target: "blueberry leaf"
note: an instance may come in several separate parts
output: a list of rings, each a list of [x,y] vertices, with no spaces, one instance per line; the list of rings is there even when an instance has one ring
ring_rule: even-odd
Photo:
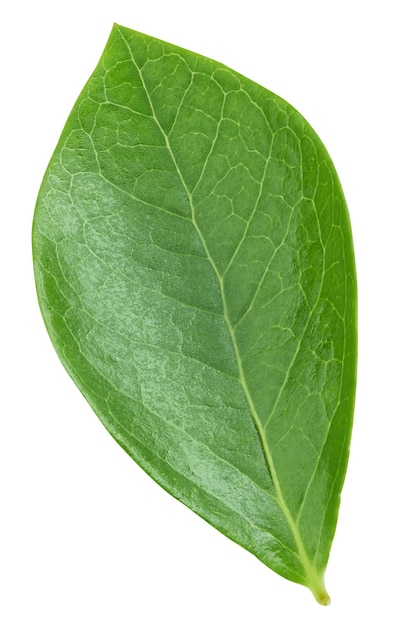
[[[347,465],[354,402],[356,371],[356,279],[350,223],[338,176],[322,142],[301,115],[284,100],[221,64],[116,24],[98,65],[75,104],[48,167],[39,193],[33,227],[34,268],[39,302],[48,332],[63,364],[111,435],[149,475],[180,501],[287,579],[308,586],[321,604],[330,602],[323,581],[338,514],[339,500]]]

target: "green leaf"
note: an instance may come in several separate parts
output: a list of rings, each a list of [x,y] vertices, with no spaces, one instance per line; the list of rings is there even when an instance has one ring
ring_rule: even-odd
[[[356,281],[351,233],[346,204],[334,167],[320,139],[297,111],[277,96],[221,64],[169,44],[115,25],[99,64],[77,100],[52,157],[39,194],[33,225],[34,266],[39,301],[47,329],[63,364],[112,436],[145,471],[170,493],[282,576],[309,587],[322,605],[329,602],[323,579],[336,524],[340,496],[347,464],[354,400],[356,368]]]

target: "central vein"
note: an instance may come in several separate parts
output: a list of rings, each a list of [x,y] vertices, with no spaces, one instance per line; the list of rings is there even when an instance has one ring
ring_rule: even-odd
[[[132,62],[140,76],[154,120],[158,127],[164,139],[167,148],[190,204],[192,221],[198,236],[203,246],[204,250],[218,280],[223,306],[223,316],[229,331],[237,363],[240,383],[259,435],[267,467],[268,467],[275,490],[277,501],[286,519],[297,547],[299,557],[309,581],[314,588],[320,583],[319,576],[309,558],[302,540],[298,527],[284,498],[274,463],[272,454],[268,444],[265,431],[250,392],[242,363],[234,328],[230,319],[226,298],[224,280],[216,265],[196,219],[192,194],[187,186],[170,144],[168,136],[159,122],[140,68],[134,58],[129,44],[121,33],[129,52]]]

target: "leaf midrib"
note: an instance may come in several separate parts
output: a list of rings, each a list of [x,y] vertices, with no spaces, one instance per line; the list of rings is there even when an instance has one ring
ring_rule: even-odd
[[[176,160],[167,135],[159,121],[157,116],[141,70],[136,62],[129,44],[119,28],[120,35],[126,46],[132,62],[137,70],[151,110],[153,118],[162,136],[190,204],[192,221],[210,264],[218,281],[223,305],[223,316],[230,334],[237,363],[240,383],[261,441],[262,448],[267,466],[275,489],[277,503],[286,519],[294,540],[297,546],[298,554],[311,588],[316,588],[320,575],[311,562],[306,551],[299,529],[284,498],[264,429],[254,403],[247,383],[235,334],[235,330],[229,316],[223,278],[218,269],[209,249],[205,239],[196,220],[195,211],[192,195],[185,181],[180,168]],[[256,209],[257,200],[253,213]]]

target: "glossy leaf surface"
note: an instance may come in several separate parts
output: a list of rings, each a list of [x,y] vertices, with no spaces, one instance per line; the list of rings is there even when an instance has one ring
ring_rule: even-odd
[[[33,228],[34,265],[39,300],[46,326],[63,364],[110,433],[141,467],[169,492],[285,578],[309,586],[320,603],[328,603],[323,580],[337,518],[339,498],[346,470],[354,400],[356,357],[356,283],[351,234],[346,205],[334,167],[319,138],[296,110],[274,94],[218,63],[115,24],[102,57],[72,111],[46,173],[38,199]]]

